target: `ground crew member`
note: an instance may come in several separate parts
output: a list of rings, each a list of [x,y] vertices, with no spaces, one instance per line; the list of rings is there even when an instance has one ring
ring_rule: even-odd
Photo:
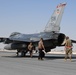
[[[31,41],[30,44],[28,46],[28,50],[30,53],[30,57],[32,57],[33,53],[33,45]]]
[[[66,37],[65,48],[65,54],[66,52],[65,56],[65,60],[67,60],[68,54],[71,62],[72,56],[72,41],[68,38],[70,37]]]
[[[41,38],[38,44],[39,53],[38,60],[43,60],[43,58],[45,55],[46,54],[42,51],[45,50],[43,42],[43,38]]]

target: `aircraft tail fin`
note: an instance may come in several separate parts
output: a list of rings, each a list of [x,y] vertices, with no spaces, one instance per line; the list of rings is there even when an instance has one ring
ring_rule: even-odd
[[[51,31],[55,32],[59,32],[60,30],[60,24],[62,16],[64,11],[64,6],[65,8],[66,3],[59,3],[61,4],[57,5],[56,9],[52,15],[46,26],[44,31],[47,32],[51,32]]]

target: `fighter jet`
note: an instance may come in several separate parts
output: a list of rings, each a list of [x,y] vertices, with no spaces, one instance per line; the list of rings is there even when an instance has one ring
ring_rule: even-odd
[[[45,51],[47,52],[52,51],[50,50],[57,47],[55,46],[63,46],[65,42],[65,39],[66,35],[62,33],[60,33],[60,24],[64,10],[64,9],[66,5],[66,3],[61,3],[59,4],[58,4],[52,15],[47,24],[43,32],[38,33],[34,34],[23,34],[18,32],[14,32],[8,37],[10,38],[6,38],[2,37],[0,38],[0,42],[5,42],[3,43],[7,44],[4,48],[8,50],[17,50],[17,52],[21,52],[22,56],[24,56],[27,49],[28,44],[31,42],[32,42],[35,48],[38,46],[38,41],[39,43],[40,38],[43,38],[44,45],[45,47]]]

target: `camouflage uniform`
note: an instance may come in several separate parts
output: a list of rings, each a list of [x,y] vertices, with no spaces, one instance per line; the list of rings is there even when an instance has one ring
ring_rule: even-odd
[[[72,43],[70,39],[68,39],[70,38],[66,39],[65,47],[65,51],[66,55],[65,54],[65,59],[67,59],[68,55],[70,55],[70,59],[71,61],[72,53]]]

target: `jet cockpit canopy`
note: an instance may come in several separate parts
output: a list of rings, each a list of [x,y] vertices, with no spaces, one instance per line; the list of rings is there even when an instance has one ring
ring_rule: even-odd
[[[18,32],[15,32],[11,33],[10,37],[12,37],[19,34],[22,34]]]

